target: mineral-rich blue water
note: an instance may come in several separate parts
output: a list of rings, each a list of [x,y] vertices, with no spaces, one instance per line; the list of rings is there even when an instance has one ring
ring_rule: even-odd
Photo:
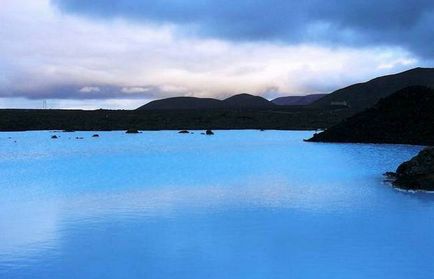
[[[385,182],[382,173],[395,169],[398,164],[416,154],[422,147],[395,145],[343,144],[306,143],[301,140],[310,136],[311,132],[251,131],[218,131],[214,137],[199,134],[181,135],[171,131],[127,135],[121,132],[103,132],[100,138],[91,138],[92,132],[58,133],[60,139],[52,140],[49,132],[0,133],[0,278],[57,278],[208,278],[419,278],[434,278],[434,195],[426,193],[408,193],[395,190]]]

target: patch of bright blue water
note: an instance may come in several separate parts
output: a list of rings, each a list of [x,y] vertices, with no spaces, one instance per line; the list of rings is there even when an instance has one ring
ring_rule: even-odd
[[[216,136],[204,136],[199,133],[183,135],[168,131],[128,135],[121,132],[102,132],[99,139],[86,132],[58,133],[60,139],[52,140],[49,132],[0,133],[0,278],[107,278],[321,278],[432,278],[434,271],[434,195],[425,193],[409,193],[397,191],[384,182],[383,173],[394,169],[403,161],[415,155],[422,147],[395,145],[343,144],[306,143],[301,140],[310,136],[310,132],[256,131],[217,131]]]

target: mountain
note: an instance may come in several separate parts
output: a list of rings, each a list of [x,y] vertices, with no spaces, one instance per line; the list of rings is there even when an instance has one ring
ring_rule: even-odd
[[[434,68],[416,68],[401,73],[379,77],[364,83],[355,84],[336,91],[311,104],[314,106],[324,107],[336,104],[340,105],[341,104],[347,105],[357,112],[375,105],[380,99],[388,96],[399,90],[409,86],[423,86],[434,87]]]
[[[355,84],[338,90],[329,94],[316,94],[304,96],[293,96],[283,97],[275,99],[271,102],[261,97],[247,94],[241,94],[230,97],[222,101],[210,98],[180,97],[171,98],[153,101],[137,109],[140,110],[186,110],[227,109],[232,109],[271,108],[279,105],[286,106],[308,105],[317,108],[327,108],[336,106],[345,107],[349,107],[352,112],[359,112],[376,104],[382,98],[386,97],[403,88],[410,86],[421,86],[434,87],[434,68],[416,68],[401,73],[379,77],[364,83]]]
[[[434,89],[419,86],[405,88],[381,100],[373,107],[355,115],[332,127],[316,135],[307,141],[318,142],[344,142],[367,143],[385,143],[404,144],[427,145],[434,145]]]
[[[277,105],[291,105],[289,106],[298,105],[309,105],[327,95],[328,94],[310,94],[312,95],[300,96],[294,96],[280,97],[273,100],[271,102]]]
[[[243,93],[245,94],[241,94],[235,95],[226,99],[222,101],[224,107],[227,108],[268,108],[276,106],[271,102],[259,96],[255,96],[248,94]]]
[[[172,98],[162,99],[153,101],[143,106],[138,108],[138,110],[184,110],[207,109],[211,109],[220,108],[222,105],[221,101],[216,99],[208,98],[183,97],[174,97]]]
[[[261,108],[267,108],[274,107],[274,104],[267,100],[261,97],[248,94],[238,94],[240,95],[235,95],[224,100],[220,100],[209,98],[181,97],[177,97],[164,99],[153,101],[143,106],[138,108],[138,110],[195,110],[218,109],[238,109]]]

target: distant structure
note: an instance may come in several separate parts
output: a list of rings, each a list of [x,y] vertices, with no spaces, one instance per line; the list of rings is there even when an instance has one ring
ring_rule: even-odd
[[[342,106],[349,107],[348,103],[345,101],[333,101],[329,104],[332,106]]]
[[[45,111],[47,108],[47,101],[45,100],[43,100],[43,102],[42,106]]]

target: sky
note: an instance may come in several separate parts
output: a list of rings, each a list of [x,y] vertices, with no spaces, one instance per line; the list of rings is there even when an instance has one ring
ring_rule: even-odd
[[[249,93],[270,99],[281,96],[327,93],[357,82],[363,82],[378,76],[394,73],[417,67],[430,67],[434,65],[434,0],[310,0],[302,1],[280,0],[37,0],[0,0],[0,108],[42,108],[44,99],[49,108],[75,108],[94,109],[98,108],[125,109],[135,108],[151,100],[175,96],[189,96],[223,98],[240,93]]]

